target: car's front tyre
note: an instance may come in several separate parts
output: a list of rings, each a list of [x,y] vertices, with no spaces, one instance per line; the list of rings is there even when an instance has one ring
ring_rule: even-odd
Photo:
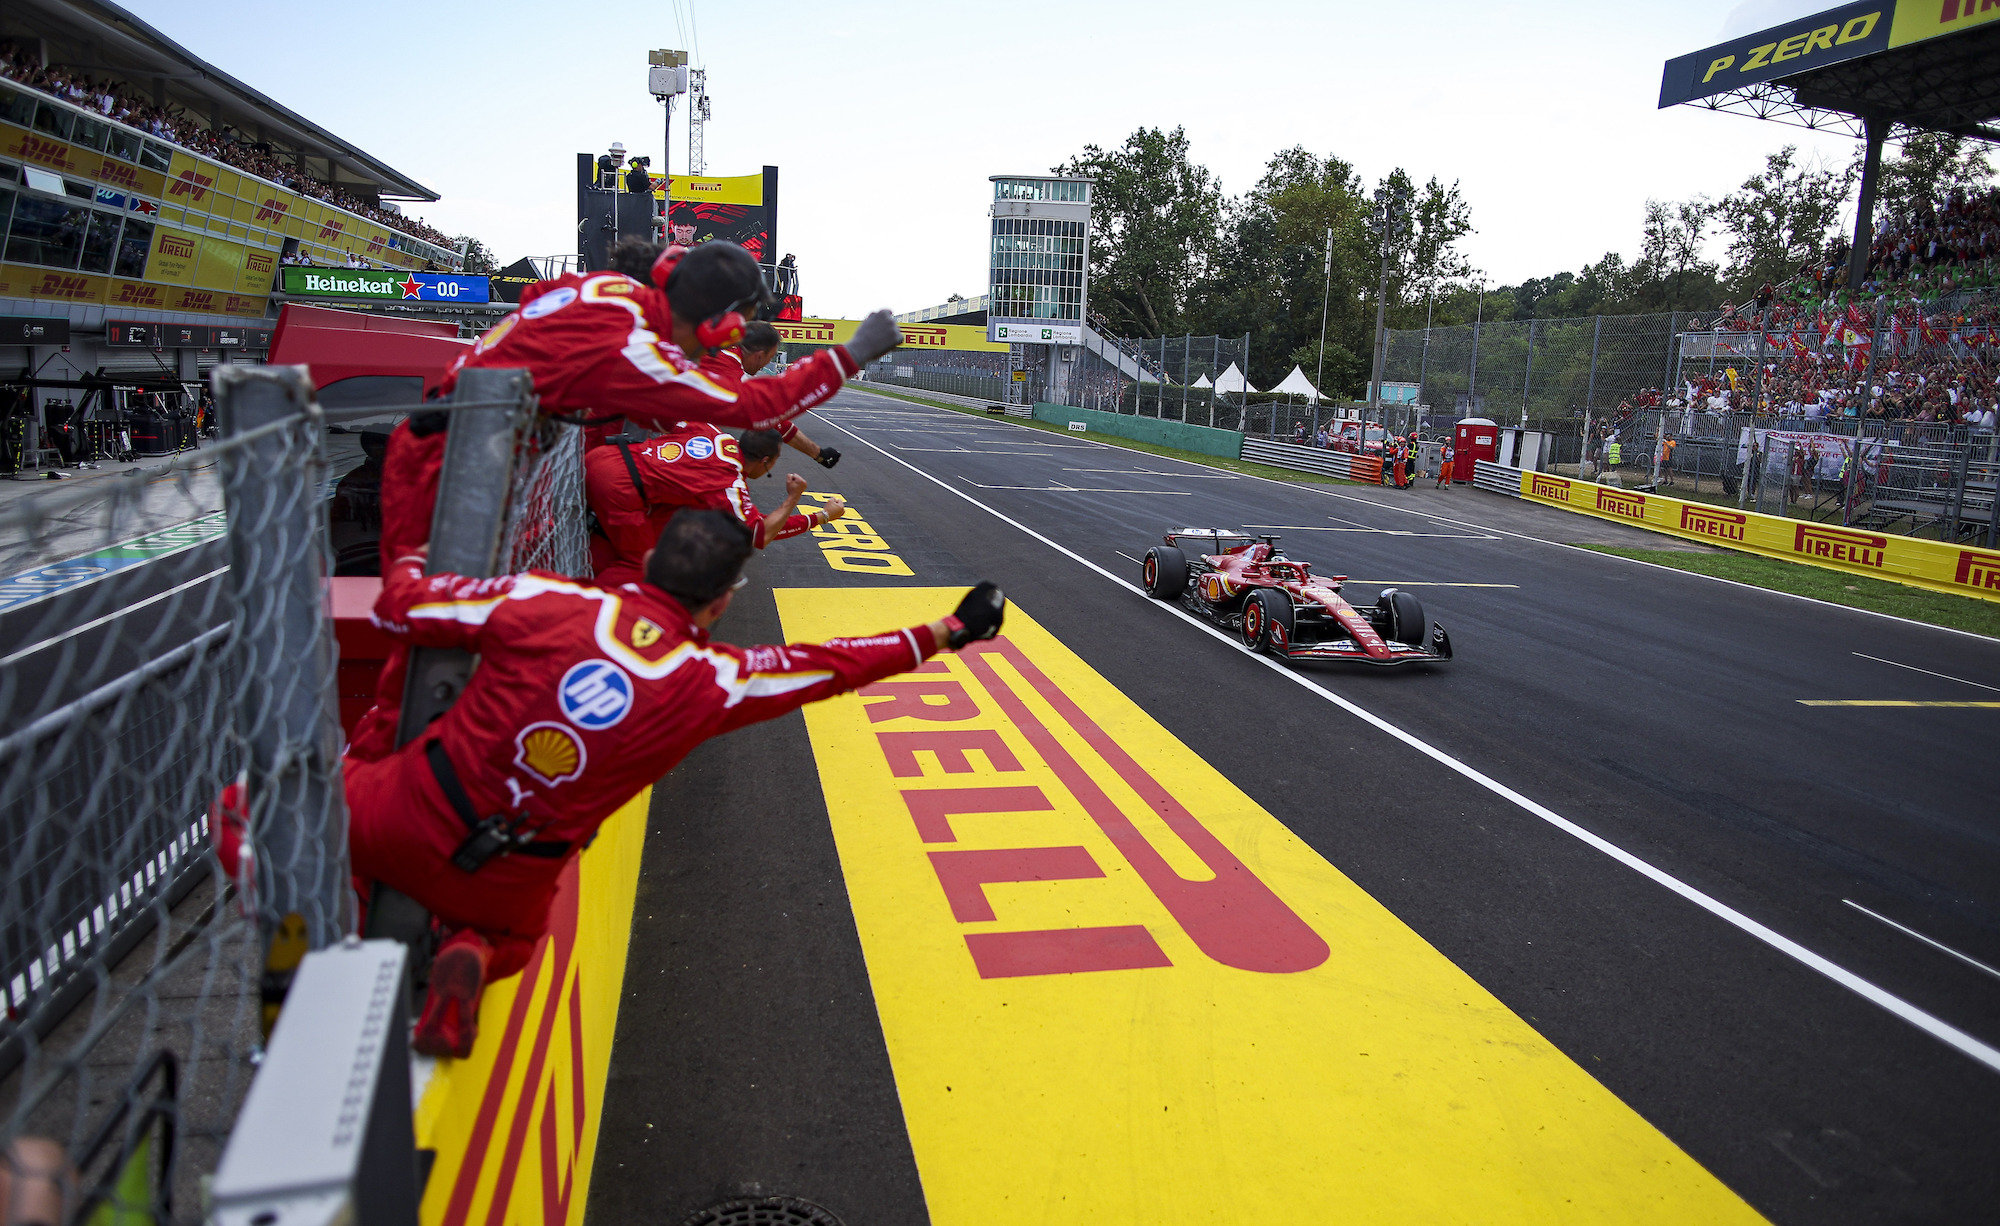
[[[1272,588],[1258,588],[1251,592],[1245,602],[1242,618],[1241,631],[1245,645],[1251,650],[1265,652],[1282,657],[1288,655],[1294,628],[1294,611],[1289,597],[1282,591]]]

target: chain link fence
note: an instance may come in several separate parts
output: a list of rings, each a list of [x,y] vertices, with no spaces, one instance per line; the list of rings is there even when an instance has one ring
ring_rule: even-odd
[[[7,1003],[0,1043],[0,1143],[31,1135],[57,1142],[79,1173],[84,1218],[101,1206],[160,1222],[200,1220],[200,1176],[213,1168],[254,1069],[272,943],[280,969],[293,950],[333,939],[345,924],[344,811],[338,794],[337,727],[323,724],[332,656],[320,585],[327,566],[321,504],[326,469],[316,421],[266,402],[230,424],[234,436],[163,470],[17,498],[0,516],[0,566],[11,575],[28,555],[57,550],[72,581],[0,612],[9,649],[0,659],[0,829],[8,851],[0,878],[0,987]],[[247,779],[251,854],[239,879],[228,880],[214,855],[210,808],[228,783]],[[194,499],[218,478],[229,531],[150,532],[163,506]]]
[[[215,1168],[250,1083],[291,967],[354,929],[326,578],[332,570],[326,508],[335,477],[324,426],[322,414],[300,369],[226,366],[216,376],[226,438],[161,468],[36,491],[0,506],[0,574],[35,582],[0,581],[0,997],[0,1151],[26,1137],[60,1145],[83,1197],[70,1220],[200,1222],[205,1178]],[[508,567],[589,573],[579,427],[532,416],[531,401],[440,408],[511,408],[518,422],[501,553]],[[241,828],[244,853],[232,878],[216,851],[222,825]],[[233,783],[241,800],[230,819],[217,804]]]

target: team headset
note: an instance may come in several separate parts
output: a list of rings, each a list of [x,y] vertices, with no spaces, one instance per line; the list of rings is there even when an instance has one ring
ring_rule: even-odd
[[[695,324],[696,341],[707,349],[718,349],[737,344],[742,339],[748,321],[739,309],[747,305],[754,306],[757,317],[764,317],[775,304],[762,282],[761,275],[756,290]],[[664,249],[653,265],[650,276],[655,286],[665,293],[675,268],[690,249],[677,243]]]

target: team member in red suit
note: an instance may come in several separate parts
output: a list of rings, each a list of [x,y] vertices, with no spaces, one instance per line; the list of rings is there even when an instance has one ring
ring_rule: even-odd
[[[844,503],[837,496],[809,514],[793,513],[808,483],[795,473],[786,477],[786,500],[769,518],[762,514],[752,500],[747,482],[770,474],[780,449],[778,435],[769,431],[747,431],[742,442],[706,424],[685,424],[682,428],[635,445],[622,440],[586,453],[586,499],[598,526],[591,539],[593,571],[598,582],[607,586],[639,580],[644,558],[673,514],[686,507],[729,512],[751,532],[755,548],[811,530],[844,514]]]
[[[384,883],[418,900],[452,932],[437,956],[414,1046],[426,1054],[464,1056],[472,1046],[478,996],[487,981],[519,971],[546,927],[548,909],[563,867],[610,815],[706,739],[917,667],[938,650],[994,636],[1003,621],[1004,597],[991,583],[973,589],[950,617],[869,638],[743,648],[711,641],[707,631],[728,608],[753,547],[741,524],[722,512],[695,510],[676,515],[646,559],[645,580],[613,589],[539,572],[482,580],[423,572],[420,555],[400,559],[386,579],[374,616],[377,625],[409,643],[477,651],[481,663],[458,701],[419,738],[376,762],[348,758],[345,776],[353,870],[358,880]]]
[[[781,341],[780,335],[772,325],[763,321],[754,321],[745,326],[743,338],[735,347],[716,350],[701,362],[702,370],[724,386],[737,387],[747,378],[757,375],[775,356]],[[801,431],[796,420],[789,420],[775,428],[782,441],[829,470],[838,463],[841,453],[836,449],[819,445]]]
[[[902,335],[885,309],[866,318],[847,345],[823,350],[795,364],[783,376],[724,387],[697,368],[699,358],[736,340],[741,310],[755,310],[767,296],[756,261],[738,245],[717,241],[689,251],[669,249],[653,263],[651,287],[617,271],[566,275],[528,287],[519,310],[489,331],[449,371],[442,390],[449,395],[461,370],[476,367],[528,369],[543,411],[588,419],[587,442],[626,419],[662,431],[688,420],[757,428],[776,426],[832,396],[861,366],[900,344]],[[383,478],[381,556],[384,575],[402,553],[429,540],[449,413],[416,413],[391,434]],[[356,726],[349,752],[378,758],[392,750],[407,666],[406,652],[394,650],[378,678],[375,704]]]

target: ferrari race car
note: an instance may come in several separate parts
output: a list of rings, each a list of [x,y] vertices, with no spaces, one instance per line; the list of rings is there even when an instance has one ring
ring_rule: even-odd
[[[1273,535],[1252,536],[1231,530],[1183,528],[1164,535],[1165,545],[1147,550],[1142,566],[1142,582],[1150,597],[1179,602],[1184,608],[1240,635],[1246,647],[1286,659],[1348,660],[1380,666],[1451,660],[1452,648],[1445,629],[1427,622],[1417,597],[1395,587],[1382,589],[1375,605],[1356,607],[1340,595],[1345,576],[1314,576],[1308,564],[1285,557]]]

